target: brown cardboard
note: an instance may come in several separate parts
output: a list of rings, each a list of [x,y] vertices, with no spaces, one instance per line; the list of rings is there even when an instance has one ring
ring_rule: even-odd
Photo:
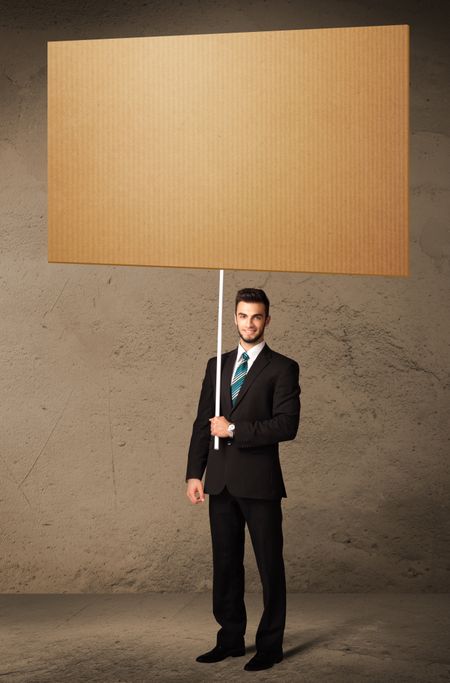
[[[408,275],[408,169],[409,27],[405,25],[48,42],[48,261],[57,262],[388,275]]]

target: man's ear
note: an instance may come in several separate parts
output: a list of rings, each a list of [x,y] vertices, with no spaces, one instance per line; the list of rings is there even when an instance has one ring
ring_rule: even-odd
[[[271,317],[269,314],[266,319],[266,326],[270,323]]]

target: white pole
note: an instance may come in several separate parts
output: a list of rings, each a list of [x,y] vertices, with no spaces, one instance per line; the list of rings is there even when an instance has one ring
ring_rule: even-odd
[[[217,340],[217,356],[216,379],[215,413],[216,417],[220,416],[220,400],[221,378],[221,366],[222,344],[222,322],[223,300],[223,292],[224,270],[220,269],[219,286],[218,317]],[[214,449],[219,451],[219,437],[215,436],[214,439]]]

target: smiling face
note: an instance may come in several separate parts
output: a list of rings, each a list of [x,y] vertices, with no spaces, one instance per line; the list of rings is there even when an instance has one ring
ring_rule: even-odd
[[[234,317],[237,330],[242,342],[242,346],[247,349],[264,340],[264,329],[270,322],[270,315],[266,316],[264,304],[259,302],[248,302],[240,301],[237,306],[236,312]]]

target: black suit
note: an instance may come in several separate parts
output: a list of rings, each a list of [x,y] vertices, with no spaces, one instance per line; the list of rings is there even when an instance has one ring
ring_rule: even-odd
[[[213,585],[213,612],[221,627],[217,637],[217,643],[232,645],[241,643],[246,629],[246,614],[244,602],[244,557],[245,522],[248,526],[263,586],[264,610],[256,637],[257,650],[275,653],[281,651],[286,609],[286,587],[282,552],[283,544],[281,498],[287,497],[279,459],[279,442],[294,439],[298,429],[300,414],[299,366],[297,362],[271,350],[266,343],[249,369],[233,408],[230,389],[234,364],[237,356],[237,348],[222,355],[221,388],[221,414],[235,424],[234,437],[219,439],[219,450],[214,450],[214,438],[211,434],[209,418],[215,415],[215,400],[216,358],[210,358],[207,365],[189,449],[186,479],[193,478],[201,479],[206,468],[204,491],[209,494],[209,508],[212,538],[214,574]]]

